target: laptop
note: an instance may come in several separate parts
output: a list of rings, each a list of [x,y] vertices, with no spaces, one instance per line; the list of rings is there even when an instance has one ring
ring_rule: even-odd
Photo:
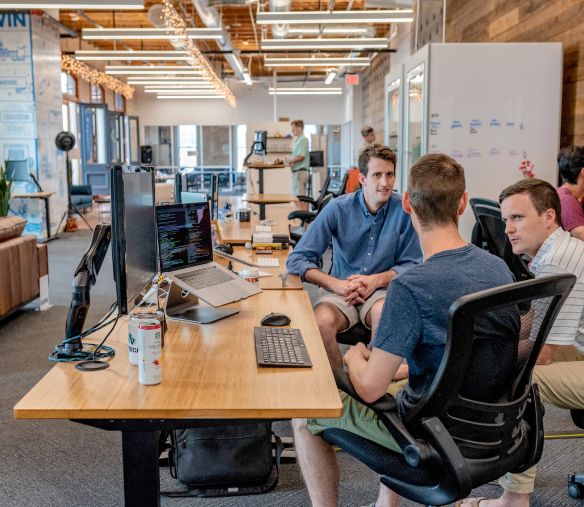
[[[244,280],[222,266],[213,262],[212,235],[209,204],[205,202],[164,205],[156,207],[156,222],[160,272],[174,283],[215,307],[241,300],[261,292],[257,286]]]

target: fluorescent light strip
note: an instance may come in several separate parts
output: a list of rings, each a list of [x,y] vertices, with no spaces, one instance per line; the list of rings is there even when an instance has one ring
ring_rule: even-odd
[[[164,95],[160,95],[155,98],[160,99],[218,99],[222,100],[226,97],[223,95],[190,95],[186,96]]]
[[[111,51],[85,50],[75,51],[75,58],[80,61],[92,61],[113,60],[162,61],[169,60],[176,61],[183,60],[185,61],[191,58],[186,52],[169,50],[165,51],[144,51],[140,50],[134,51],[125,50]]]
[[[128,79],[128,84],[135,85],[154,85],[165,86],[171,84],[208,84],[211,82],[205,79],[189,78],[185,78],[183,79],[179,78],[153,79],[154,75],[153,77],[143,78],[136,78]]]
[[[179,95],[184,94],[213,94],[214,88],[187,89],[179,90],[181,89],[170,89],[158,88],[156,89],[144,89],[144,93],[155,93],[175,94]]]
[[[318,91],[316,92],[308,90],[304,91],[299,90],[297,91],[279,91],[281,90],[274,91],[272,90],[268,93],[271,95],[342,95],[342,91]]]
[[[302,27],[291,25],[287,30],[289,34],[324,34],[329,35],[366,34],[368,31],[368,27],[343,27],[324,26],[322,27]]]
[[[342,58],[270,58],[266,57],[264,60],[264,64],[268,67],[294,67],[317,66],[325,66],[334,67],[343,66],[347,67],[354,66],[370,66],[370,61],[368,57]]]
[[[130,71],[143,69],[146,70],[163,70],[167,71],[172,70],[194,70],[195,67],[188,65],[106,65],[105,68],[106,71],[113,70],[130,70]]]
[[[146,85],[144,88],[145,91],[152,91],[164,89],[182,90],[186,90],[211,89],[215,89],[207,83],[183,84],[172,84],[160,83],[162,84],[150,85]]]
[[[175,76],[173,75],[182,76],[197,76],[202,74],[202,71],[198,71],[194,69],[190,70],[169,71],[159,70],[144,70],[132,71],[114,70],[106,71],[106,74],[111,75],[125,75],[138,78],[143,77],[147,78],[151,76],[161,75],[168,76]]]
[[[262,49],[300,49],[302,48],[311,49],[381,49],[389,47],[387,38],[334,38],[309,38],[307,39],[272,39],[262,40]]]
[[[168,40],[177,38],[173,32],[165,28],[110,28],[104,29],[94,28],[82,29],[82,38],[85,40],[136,40],[145,39]],[[187,33],[189,39],[206,40],[220,40],[225,36],[222,30],[214,28],[188,28]]]
[[[325,85],[330,85],[333,81],[335,78],[337,74],[337,71],[333,70],[328,73],[326,78],[325,81]]]
[[[413,9],[402,9],[400,10],[372,10],[350,11],[297,11],[275,12],[257,12],[257,23],[261,25],[266,24],[315,24],[348,23],[352,24],[359,23],[380,23],[413,22]]]
[[[280,91],[325,91],[342,92],[342,87],[276,87],[270,86],[269,88],[270,92],[275,90],[279,92]]]
[[[247,84],[245,85],[251,86],[253,83],[250,75],[248,71],[247,70],[243,70],[245,71],[242,73],[244,81]]]
[[[0,1],[0,9],[19,9],[23,10],[30,9],[82,9],[105,10],[123,9],[124,10],[144,10],[144,0],[121,0],[117,2],[93,0],[59,0],[56,2],[28,2],[24,1],[18,2],[6,2]]]

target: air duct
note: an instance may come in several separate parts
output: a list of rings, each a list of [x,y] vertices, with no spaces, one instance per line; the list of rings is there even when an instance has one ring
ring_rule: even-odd
[[[291,0],[269,0],[269,6],[270,12],[291,11]],[[272,34],[274,38],[286,38],[289,33],[289,24],[275,24],[271,26]]]
[[[201,19],[204,25],[209,28],[217,28],[223,30],[222,24],[216,8],[211,6],[209,0],[191,0],[192,3],[198,15]],[[244,80],[243,73],[245,67],[239,56],[233,53],[227,53],[225,56],[226,60],[233,70],[236,77],[240,80]],[[232,42],[228,33],[224,31],[223,39],[216,41],[222,51],[229,51],[233,50]]]
[[[223,34],[223,38],[216,41],[220,48],[227,51],[232,50],[232,44],[229,35],[223,30],[217,10],[213,7],[209,7],[209,0],[192,0],[193,5],[206,27],[222,29]],[[166,27],[162,16],[163,4],[156,4],[151,6],[148,12],[148,18],[153,25],[159,27]],[[244,80],[243,74],[244,66],[239,56],[231,53],[224,56],[233,70],[237,79]],[[178,40],[171,39],[171,43],[178,49],[183,49]]]

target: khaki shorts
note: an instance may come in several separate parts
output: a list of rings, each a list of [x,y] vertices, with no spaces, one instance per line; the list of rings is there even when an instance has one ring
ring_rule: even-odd
[[[291,180],[292,184],[292,195],[297,196],[307,196],[307,195],[308,170],[300,170],[295,172],[292,172],[292,176]]]
[[[343,404],[343,415],[339,418],[330,418],[308,419],[307,424],[308,430],[315,435],[319,435],[327,429],[332,428],[341,429],[352,433],[372,441],[395,452],[402,453],[401,449],[395,440],[384,425],[378,418],[375,412],[348,395],[344,392],[340,392],[341,399]],[[386,391],[394,397],[403,387],[407,382],[407,378],[405,380],[393,382]]]
[[[364,324],[367,329],[371,329],[366,324],[365,319],[374,303],[386,297],[386,290],[377,290],[367,299],[363,305],[351,306],[347,306],[344,296],[340,296],[321,288],[319,297],[314,306],[316,306],[321,303],[329,303],[335,306],[345,315],[349,322],[348,327],[340,332],[346,331],[355,325],[360,321]]]

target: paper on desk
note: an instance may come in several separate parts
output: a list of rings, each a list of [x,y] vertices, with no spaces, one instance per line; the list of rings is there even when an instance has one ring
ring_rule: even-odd
[[[256,233],[260,233],[264,232],[271,233],[272,231],[272,227],[269,225],[256,225],[255,227],[255,231]]]
[[[259,272],[259,276],[260,278],[263,277],[268,277],[272,276],[272,273],[264,272],[260,270]]]

